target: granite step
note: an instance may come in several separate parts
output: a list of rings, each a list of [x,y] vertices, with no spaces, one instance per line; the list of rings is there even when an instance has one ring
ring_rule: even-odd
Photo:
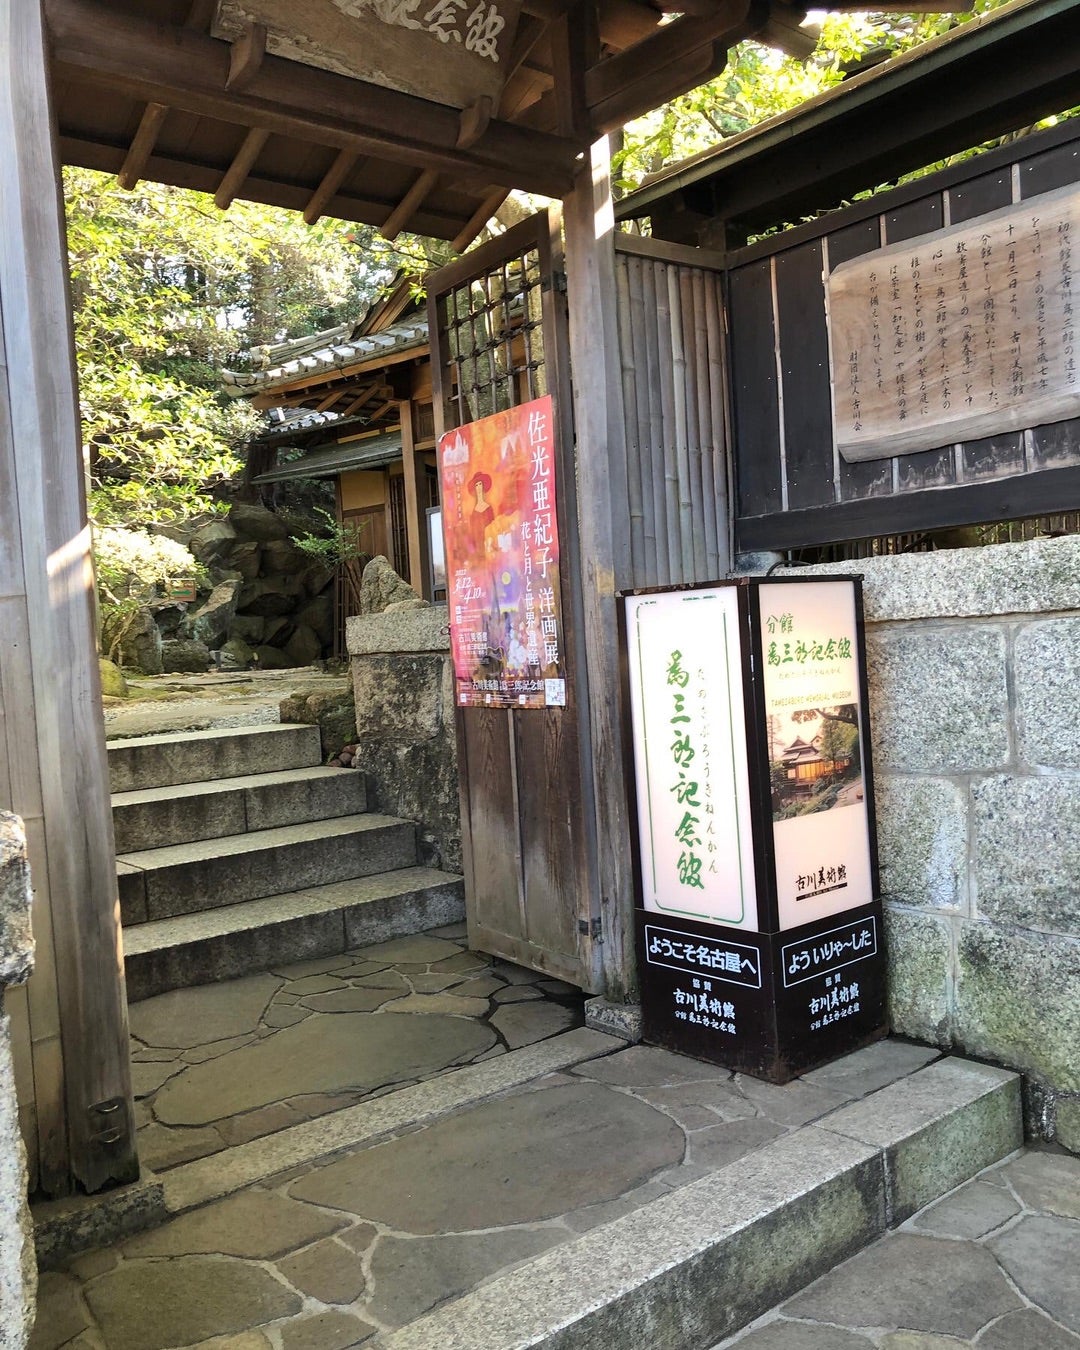
[[[319,727],[289,724],[267,724],[255,726],[158,735],[107,741],[110,790],[115,793],[133,791],[321,765],[322,759]]]
[[[147,922],[218,908],[308,887],[314,887],[413,866],[417,863],[416,825],[398,818],[375,813],[302,823],[122,854],[117,859],[121,919],[125,928]]]
[[[124,929],[127,994],[131,1002],[176,989],[225,980],[280,964],[336,954],[354,948],[460,921],[464,916],[464,883],[462,877],[432,868],[404,865],[396,869],[188,914],[145,922]]]
[[[374,1350],[522,1350],[526,1347],[565,1350],[635,1350],[659,1345],[668,1350],[708,1350],[922,1209],[1023,1146],[1020,1082],[1015,1073],[950,1056],[794,1131],[507,1271],[396,1330],[380,1332],[365,1343]],[[828,1327],[813,1345],[831,1344]],[[812,1343],[794,1334],[784,1345]]]
[[[366,780],[362,773],[320,766],[269,772],[191,783],[113,793],[112,809],[116,851],[121,855],[151,847],[159,848],[281,826],[357,814],[366,811]]]

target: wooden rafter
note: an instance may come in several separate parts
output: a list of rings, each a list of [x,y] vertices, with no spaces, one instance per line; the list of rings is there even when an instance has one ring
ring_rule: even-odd
[[[405,229],[438,181],[438,174],[430,170],[425,170],[418,177],[398,204],[391,212],[381,227],[380,232],[388,241],[393,242],[401,231]]]
[[[482,95],[461,111],[459,122],[459,132],[456,144],[459,149],[468,149],[478,142],[486,131],[493,113],[493,99],[488,95]]]
[[[94,0],[45,0],[55,75],[167,104],[197,115],[264,128],[273,133],[458,175],[484,175],[487,180],[559,197],[569,187],[578,146],[564,138],[498,121],[492,121],[480,145],[466,151],[455,148],[460,126],[458,111],[431,101],[269,55],[245,92],[225,91],[230,44],[178,27],[165,27],[113,9]]]
[[[303,212],[303,218],[308,225],[313,225],[318,221],[358,160],[357,154],[349,150],[340,150],[336,157],[310,198]]]
[[[488,195],[474,214],[451,243],[451,247],[461,253],[469,246],[510,194],[504,188],[496,188]]]
[[[269,138],[269,132],[262,128],[253,128],[248,131],[242,144],[214,195],[215,204],[223,211],[229,207],[248,177],[258,157]]]
[[[217,0],[191,0],[189,11],[184,23],[185,27],[196,31],[205,32],[209,30],[217,5]]]
[[[136,132],[117,176],[121,187],[127,190],[133,190],[142,177],[157,140],[162,125],[169,110],[168,106],[157,102],[151,102],[146,105]]]

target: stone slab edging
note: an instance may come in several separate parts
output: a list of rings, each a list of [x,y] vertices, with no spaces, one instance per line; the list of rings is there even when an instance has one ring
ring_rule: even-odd
[[[863,579],[864,615],[869,623],[927,618],[978,617],[1080,610],[1080,537],[1068,536],[1061,538],[867,558],[794,569],[778,568],[773,577],[817,575],[861,575]]]
[[[623,1040],[581,1027],[477,1065],[473,1065],[294,1126],[173,1169],[163,1176],[165,1205],[171,1216],[219,1198],[282,1171],[308,1164],[342,1150],[363,1145],[402,1128],[423,1123],[549,1074],[624,1048]]]
[[[37,1266],[41,1271],[59,1267],[75,1253],[112,1244],[146,1229],[160,1225],[171,1217],[166,1208],[162,1180],[144,1167],[140,1181],[96,1195],[35,1203],[32,1209]]]
[[[399,1330],[372,1339],[374,1350],[522,1350],[543,1345],[546,1350],[636,1350],[654,1344],[669,1350],[706,1350],[882,1235],[918,1194],[926,1204],[1022,1146],[1018,1075],[967,1061],[948,1058],[772,1143],[750,1155],[529,1262]],[[965,1149],[956,1146],[967,1134],[980,1135]]]
[[[411,654],[427,652],[445,653],[449,651],[448,609],[444,604],[421,609],[387,612],[351,617],[346,620],[346,647],[350,656],[393,654]]]

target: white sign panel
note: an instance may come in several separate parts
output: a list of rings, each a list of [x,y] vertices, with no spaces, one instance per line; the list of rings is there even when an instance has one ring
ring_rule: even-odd
[[[787,930],[873,901],[868,815],[862,757],[863,738],[854,583],[837,581],[765,585],[760,588],[764,690],[770,770],[775,864],[780,930]]]
[[[625,608],[644,908],[651,911],[751,930],[758,928],[751,822],[737,589],[722,587],[628,597]]]
[[[1077,344],[1080,246],[1080,190],[1070,186],[838,265],[827,278],[835,440],[845,460],[859,461],[934,448],[1075,416],[1080,384]]]

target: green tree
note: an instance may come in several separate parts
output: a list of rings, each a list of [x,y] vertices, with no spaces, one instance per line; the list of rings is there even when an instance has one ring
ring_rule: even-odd
[[[258,426],[259,417],[246,401],[230,401],[221,396],[219,370],[259,344],[305,335],[357,318],[399,267],[402,256],[368,229],[330,221],[308,228],[297,214],[242,202],[221,213],[205,195],[149,183],[127,193],[109,176],[69,167],[64,174],[80,395],[91,477],[90,511],[97,524],[147,524],[206,509],[211,489],[242,467],[236,452]]]
[[[716,78],[627,125],[621,149],[613,158],[613,171],[618,191],[630,191],[648,175],[713,146],[836,85],[861,62],[874,62],[889,54],[903,52],[999,6],[1008,0],[976,0],[971,14],[830,14],[823,21],[816,50],[805,60],[788,56],[749,40],[733,48],[727,68]]]

